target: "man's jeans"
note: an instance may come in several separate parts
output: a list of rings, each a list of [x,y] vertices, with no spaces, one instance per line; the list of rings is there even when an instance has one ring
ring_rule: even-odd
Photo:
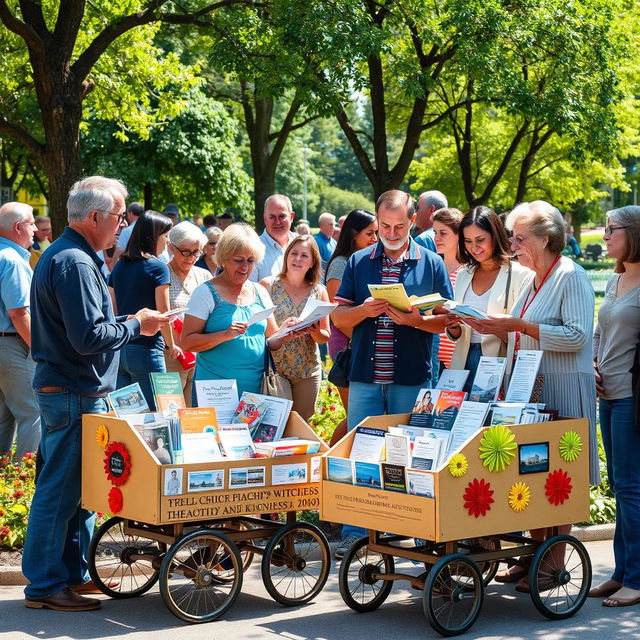
[[[368,416],[374,416],[386,414],[410,413],[414,405],[420,389],[429,387],[431,381],[427,380],[422,384],[415,386],[392,384],[379,384],[356,382],[350,382],[348,407],[347,426],[350,431]],[[342,525],[342,539],[349,535],[359,537],[366,535],[366,529],[349,525]]]
[[[11,450],[14,438],[17,433],[16,448],[16,459],[20,460],[26,453],[36,451],[40,438],[40,413],[31,387],[36,365],[30,357],[28,346],[18,336],[0,337],[0,455]]]
[[[608,400],[600,398],[600,418],[602,438],[606,456],[609,481],[616,498],[616,525],[613,543],[615,566],[612,579],[631,589],[640,589],[640,472],[637,459],[640,448],[640,430],[634,419],[634,398]]]
[[[31,582],[25,589],[26,598],[43,598],[53,594],[68,586],[83,584],[89,579],[87,560],[88,547],[94,528],[95,514],[80,507],[81,495],[81,418],[84,413],[103,413],[109,411],[106,398],[81,396],[74,392],[64,391],[52,393],[35,392],[41,413],[42,435],[40,447],[44,461],[38,480],[30,512],[22,566],[24,575]]]
[[[121,349],[117,381],[117,387],[120,388],[135,383],[139,383],[144,396],[151,410],[155,409],[155,400],[149,376],[149,372],[159,372],[164,373],[166,370],[163,350],[151,348],[133,344],[129,344]]]

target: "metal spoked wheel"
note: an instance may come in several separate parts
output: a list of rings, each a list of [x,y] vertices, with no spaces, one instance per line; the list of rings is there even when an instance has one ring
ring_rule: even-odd
[[[368,547],[369,537],[363,537],[353,544],[342,560],[339,573],[339,586],[341,595],[344,601],[349,607],[358,612],[366,612],[375,610],[386,600],[392,588],[392,581],[379,579],[377,575],[394,573],[394,561],[393,556],[370,551]]]
[[[160,589],[163,600],[171,612],[179,618],[190,623],[209,622],[223,615],[233,604],[241,589],[243,578],[240,555],[236,545],[223,534],[210,529],[201,529],[185,536],[174,543],[164,557],[160,570]],[[232,580],[219,580],[221,572],[232,576]]]
[[[292,606],[310,601],[321,591],[327,580],[330,569],[330,547],[324,534],[314,525],[307,523],[291,523],[276,532],[269,540],[266,546],[262,560],[261,569],[264,585],[273,599],[286,606]]]
[[[586,600],[591,583],[592,573],[590,558],[583,544],[569,535],[559,535],[546,540],[537,550],[533,558],[529,572],[529,583],[530,595],[534,605],[543,615],[551,619],[563,619],[574,615],[582,606]]]
[[[88,553],[89,572],[92,580],[102,592],[113,598],[129,598],[141,595],[150,589],[158,580],[161,557],[166,551],[166,545],[142,536],[125,533],[125,520],[119,517],[112,517],[101,525],[94,534],[90,543]]]
[[[479,561],[477,564],[482,576],[485,587],[494,579],[499,567],[499,560],[493,561]],[[492,551],[501,549],[501,544],[499,539],[483,537],[485,538],[475,538],[468,541],[471,546],[480,550]]]
[[[482,575],[477,565],[463,554],[452,554],[444,557],[437,562],[427,576],[423,593],[423,610],[432,628],[444,636],[452,636],[464,633],[473,625],[480,612],[484,596],[484,587]]]
[[[254,552],[243,548],[242,543],[236,543],[241,559],[242,572],[245,573],[251,564],[254,557]],[[228,568],[220,567],[221,570],[216,573],[216,577],[219,581],[226,582],[231,582],[234,580],[233,571],[230,563],[226,563]],[[251,529],[250,525],[241,521],[237,522],[224,522],[225,527],[239,531],[247,531]]]

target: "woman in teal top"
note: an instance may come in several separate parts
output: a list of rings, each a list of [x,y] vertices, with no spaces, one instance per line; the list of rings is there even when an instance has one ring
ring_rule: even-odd
[[[239,396],[244,391],[259,392],[264,368],[266,344],[273,350],[280,348],[283,339],[266,339],[279,328],[273,316],[250,325],[249,320],[258,312],[272,306],[269,294],[261,285],[252,282],[248,279],[256,263],[263,257],[264,246],[254,230],[246,224],[238,223],[229,226],[220,240],[217,249],[217,259],[223,270],[219,275],[200,285],[194,290],[185,317],[181,340],[182,349],[197,353],[195,380],[236,379]]]

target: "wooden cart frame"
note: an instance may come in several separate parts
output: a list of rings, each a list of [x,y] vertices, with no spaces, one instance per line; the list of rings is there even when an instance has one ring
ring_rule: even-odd
[[[243,574],[256,554],[262,556],[261,573],[266,589],[275,600],[286,606],[304,603],[316,597],[326,582],[331,566],[329,545],[323,533],[312,524],[296,521],[297,511],[319,508],[319,454],[245,460],[165,465],[159,464],[141,435],[124,420],[107,415],[84,415],[83,423],[82,507],[104,513],[112,512],[115,491],[119,508],[117,515],[104,522],[94,534],[89,551],[89,568],[92,579],[106,595],[116,598],[128,598],[143,594],[159,581],[162,598],[170,611],[183,620],[194,623],[214,620],[230,609],[241,590]],[[223,486],[216,490],[188,491],[188,473],[212,470],[224,473]],[[285,435],[318,441],[316,433],[293,411],[285,429]],[[250,476],[249,469],[258,470],[259,486],[231,487],[231,470]],[[276,474],[281,479],[282,465],[305,471],[303,482],[273,485]],[[165,474],[173,470],[181,477],[182,492],[177,495],[164,495]],[[261,513],[287,512],[286,523],[259,518]],[[116,453],[115,470],[108,460],[115,449]],[[321,442],[320,453],[327,451],[327,446]],[[122,467],[126,478],[122,483]]]
[[[454,477],[447,466],[433,474],[434,497],[430,498],[328,481],[326,456],[348,457],[354,436],[352,431],[323,456],[321,514],[324,519],[369,529],[369,534],[353,545],[342,560],[339,578],[341,595],[348,606],[359,612],[371,611],[381,605],[389,595],[394,581],[405,580],[422,592],[423,610],[432,627],[442,635],[457,635],[469,629],[478,617],[484,597],[484,588],[494,577],[501,561],[529,567],[529,592],[536,608],[545,616],[555,619],[568,618],[584,605],[591,582],[591,565],[587,551],[581,543],[570,535],[559,535],[559,525],[589,520],[588,450],[588,420],[569,419],[550,422],[510,427],[518,445],[549,442],[549,472],[561,469],[571,478],[571,490],[561,504],[551,504],[546,495],[547,472],[520,474],[517,452],[515,458],[502,472],[489,473],[479,458],[479,445],[486,428],[474,436],[459,450],[466,458],[468,469],[462,477]],[[468,485],[476,479],[490,484],[493,500],[484,514],[470,515],[463,496]],[[581,437],[582,451],[574,461],[563,461],[558,446],[560,437],[568,431],[575,431]],[[513,510],[508,501],[509,489],[517,482],[525,482],[531,491],[530,504],[520,512]],[[361,425],[385,429],[390,425],[407,424],[409,414],[367,418]],[[425,571],[418,575],[396,572],[394,558],[408,559],[424,565]],[[551,537],[539,541],[513,532],[542,528],[551,528]]]

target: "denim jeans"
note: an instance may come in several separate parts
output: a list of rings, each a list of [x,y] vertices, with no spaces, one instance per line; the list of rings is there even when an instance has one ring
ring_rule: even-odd
[[[164,373],[166,370],[163,351],[159,349],[151,349],[147,347],[133,344],[129,344],[121,349],[119,366],[117,378],[117,387],[120,388],[135,383],[139,383],[144,396],[151,410],[155,410],[155,400],[151,384],[149,373],[154,372]]]
[[[82,584],[89,579],[87,561],[88,546],[94,529],[95,513],[81,508],[81,455],[82,415],[86,413],[103,413],[109,410],[106,398],[82,396],[70,391],[46,393],[36,391],[36,396],[41,412],[42,435],[40,447],[44,462],[40,473],[31,507],[23,556],[22,571],[30,583],[25,589],[26,598],[42,598],[53,594],[67,586]]]
[[[470,393],[472,386],[472,384],[476,374],[480,359],[482,356],[482,348],[480,343],[471,343],[468,352],[464,368],[470,372],[463,389],[465,392]]]
[[[429,387],[432,383],[428,380],[421,384],[414,386],[391,384],[379,384],[356,382],[350,382],[349,389],[349,397],[347,423],[348,429],[352,430],[358,424],[367,417],[387,414],[410,413],[414,405],[420,389]],[[349,525],[343,525],[341,534],[342,538],[351,535],[358,537],[366,535],[366,529]]]
[[[608,400],[600,398],[600,418],[602,438],[606,456],[609,481],[616,498],[616,525],[613,543],[615,566],[612,579],[626,587],[640,590],[640,471],[637,458],[640,447],[640,427],[634,422],[634,398]]]
[[[431,359],[431,384],[434,388],[437,384],[439,379],[440,369],[440,361],[438,355],[439,348],[440,344],[440,334],[432,334]]]

